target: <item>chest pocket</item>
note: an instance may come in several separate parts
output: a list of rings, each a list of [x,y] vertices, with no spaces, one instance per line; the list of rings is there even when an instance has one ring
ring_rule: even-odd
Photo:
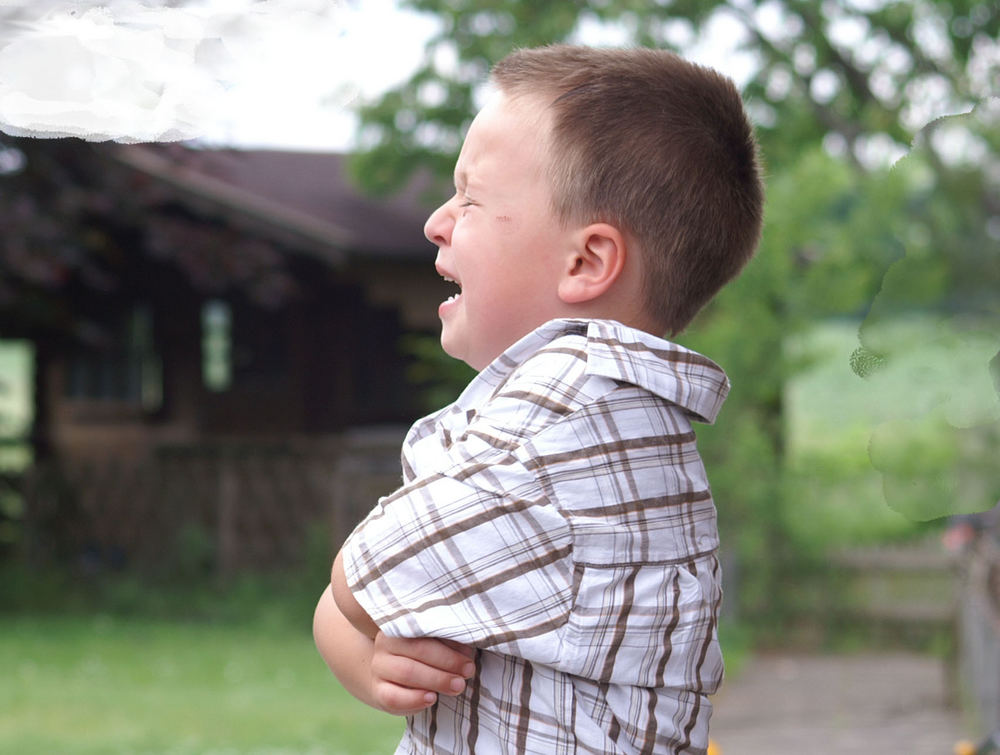
[[[721,682],[721,656],[715,634],[717,612],[721,597],[719,566],[714,551],[677,558],[674,547],[660,539],[658,547],[648,546],[633,550],[626,547],[644,544],[629,541],[636,537],[619,529],[600,528],[574,533],[574,602],[565,630],[562,658],[565,671],[601,682],[647,687],[663,687],[710,692]],[[628,554],[645,556],[629,559]]]

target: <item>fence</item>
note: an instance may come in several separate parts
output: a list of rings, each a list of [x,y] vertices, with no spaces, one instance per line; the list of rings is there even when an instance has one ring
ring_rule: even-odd
[[[330,438],[260,443],[223,441],[181,446],[165,446],[140,461],[109,457],[38,464],[27,472],[24,487],[29,551],[37,557],[54,555],[97,566],[191,565],[192,560],[202,560],[222,573],[291,564],[301,559],[310,531],[320,528],[328,531],[331,548],[337,546],[380,496],[399,486],[399,452],[403,431],[393,428],[352,432]]]
[[[958,614],[959,648],[958,670],[962,690],[984,736],[1000,727],[1000,545],[994,532],[981,533],[967,549],[962,560],[962,574]]]
[[[832,602],[831,618],[846,625],[865,627],[869,636],[874,640],[888,639],[897,644],[924,647],[936,638],[950,637],[953,633],[956,607],[956,585],[954,561],[936,538],[902,545],[890,545],[849,549],[832,554],[830,566],[836,586]]]

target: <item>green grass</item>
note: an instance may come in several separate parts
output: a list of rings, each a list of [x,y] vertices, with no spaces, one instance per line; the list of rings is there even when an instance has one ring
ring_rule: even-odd
[[[0,688],[0,752],[24,755],[111,755],[116,753],[226,755],[248,754],[358,755],[393,752],[402,731],[402,719],[378,713],[350,698],[328,672],[304,629],[186,623],[123,617],[27,615],[0,617],[0,666],[5,672]],[[737,676],[749,655],[748,637],[731,625],[723,634],[728,676]]]
[[[24,754],[199,753],[267,753],[356,754],[393,752],[402,730],[403,720],[378,713],[357,702],[344,692],[319,658],[306,628],[195,624],[133,618],[28,615],[0,618],[0,752]]]

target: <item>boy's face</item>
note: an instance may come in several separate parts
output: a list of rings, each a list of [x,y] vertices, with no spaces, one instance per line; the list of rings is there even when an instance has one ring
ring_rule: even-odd
[[[552,213],[550,184],[544,160],[549,128],[540,103],[530,96],[512,101],[496,95],[473,120],[455,168],[456,194],[430,216],[425,225],[425,236],[439,247],[436,264],[439,274],[458,283],[461,292],[439,305],[444,351],[480,370],[535,327],[562,314],[557,288],[569,236]]]

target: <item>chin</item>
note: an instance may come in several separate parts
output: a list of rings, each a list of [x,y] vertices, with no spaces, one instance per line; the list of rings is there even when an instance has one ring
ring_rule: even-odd
[[[452,343],[446,337],[444,333],[441,334],[440,344],[445,354],[452,358],[464,361],[464,358],[460,350]]]

